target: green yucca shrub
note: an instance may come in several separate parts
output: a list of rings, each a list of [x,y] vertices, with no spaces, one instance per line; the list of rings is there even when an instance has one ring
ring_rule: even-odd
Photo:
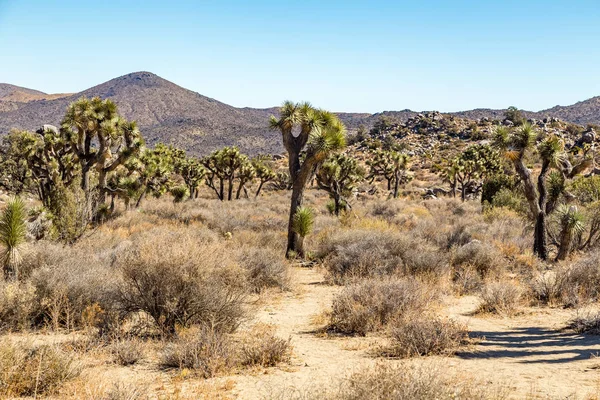
[[[314,213],[312,209],[308,207],[299,207],[296,212],[293,218],[292,225],[294,231],[298,236],[297,251],[298,257],[304,257],[304,239],[307,235],[311,233],[314,225]]]
[[[183,201],[190,197],[190,191],[187,186],[183,185],[173,187],[170,191],[170,194],[173,196],[175,204]]]
[[[18,279],[19,267],[22,262],[27,230],[25,221],[26,213],[24,202],[18,197],[14,197],[8,201],[0,217],[0,242],[1,248],[0,259],[6,279]]]

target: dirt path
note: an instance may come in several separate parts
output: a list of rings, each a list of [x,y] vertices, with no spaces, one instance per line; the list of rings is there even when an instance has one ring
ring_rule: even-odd
[[[579,398],[591,394],[600,394],[600,351],[600,337],[580,335],[562,329],[573,316],[574,312],[569,310],[528,308],[522,314],[511,318],[491,317],[471,317],[477,306],[477,299],[473,297],[464,297],[456,300],[456,304],[447,310],[448,315],[467,324],[473,337],[482,337],[481,341],[473,351],[462,352],[456,357],[449,359],[449,364],[455,367],[504,384],[514,391],[514,398],[521,398],[525,395],[535,398]]]
[[[600,393],[600,358],[595,359],[596,355],[600,355],[600,338],[588,337],[560,331],[573,313],[569,311],[550,309],[528,309],[521,315],[510,319],[490,316],[472,316],[478,305],[476,297],[467,296],[456,299],[450,299],[444,311],[448,316],[466,323],[474,336],[483,337],[476,346],[453,357],[430,357],[407,362],[439,362],[457,372],[463,373],[488,383],[505,386],[510,390],[511,398],[579,398],[590,393]],[[276,325],[279,337],[290,337],[294,352],[291,365],[269,370],[264,374],[234,376],[235,388],[229,393],[240,399],[272,398],[279,394],[309,387],[331,384],[346,376],[350,371],[382,361],[368,355],[374,339],[364,338],[339,338],[323,337],[315,333],[315,317],[330,308],[333,296],[341,289],[322,284],[322,276],[313,269],[294,269],[298,290],[288,294],[276,304],[265,307],[258,312],[256,321]],[[392,363],[403,362],[395,360],[384,360]]]
[[[259,311],[255,321],[276,325],[278,337],[291,338],[293,353],[291,365],[272,371],[265,375],[253,376],[240,376],[235,378],[236,386],[232,393],[240,399],[251,399],[268,398],[284,392],[297,391],[315,385],[327,384],[341,378],[358,365],[370,364],[375,361],[366,355],[364,349],[356,349],[348,338],[329,338],[315,333],[316,328],[315,319],[320,314],[331,307],[332,300],[339,288],[325,285],[321,274],[312,269],[304,268],[294,268],[296,291],[287,294],[278,304]]]

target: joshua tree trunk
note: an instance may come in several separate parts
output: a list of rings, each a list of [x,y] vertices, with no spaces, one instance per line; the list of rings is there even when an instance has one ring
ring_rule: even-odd
[[[298,256],[303,257],[303,249],[301,249],[302,241],[299,235],[293,230],[293,220],[298,208],[302,205],[304,189],[304,183],[301,184],[298,178],[293,186],[292,193],[290,211],[288,226],[288,242],[286,252],[286,257],[290,258],[295,252]]]
[[[148,189],[146,187],[140,195],[136,203],[135,208],[139,208],[140,205],[147,192]]]
[[[571,245],[573,236],[573,228],[567,224],[563,229],[561,233],[560,242],[557,256],[555,260],[565,260],[569,254],[571,249]]]
[[[233,184],[234,186],[233,180],[233,176],[230,176],[228,182],[228,201],[231,201],[233,198]]]
[[[339,216],[340,211],[341,207],[340,202],[340,195],[336,192],[335,191],[333,195],[334,203],[334,212],[336,216]]]
[[[264,183],[265,182],[261,180],[261,181],[256,192],[255,197],[256,198],[258,197],[260,193]]]
[[[303,241],[293,228],[293,220],[298,208],[302,206],[303,196],[307,181],[312,174],[314,167],[313,163],[304,162],[304,164],[301,169],[296,175],[292,188],[292,193],[290,211],[288,225],[288,243],[286,251],[286,257],[290,258],[294,252],[301,257],[304,257]]]
[[[539,210],[536,219],[535,229],[534,246],[533,250],[536,255],[543,260],[546,260],[548,256],[547,252],[546,229],[546,212],[545,214],[547,197],[546,184],[546,177],[549,170],[549,163],[544,160],[538,180],[538,192],[539,196],[538,201],[538,208]]]
[[[546,216],[544,212],[540,211],[536,219],[535,229],[534,236],[534,244],[533,251],[541,260],[546,260],[548,255],[547,252],[546,229]]]
[[[399,192],[399,184],[400,180],[399,171],[397,171],[395,172],[394,181],[394,189],[393,196],[394,198],[398,198]]]

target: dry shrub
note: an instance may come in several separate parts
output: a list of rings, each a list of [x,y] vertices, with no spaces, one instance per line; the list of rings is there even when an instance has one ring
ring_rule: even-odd
[[[454,254],[452,261],[453,266],[471,265],[479,272],[483,279],[491,273],[497,273],[501,271],[505,265],[504,259],[497,249],[487,243],[483,243],[477,240],[473,240],[468,243],[458,248]]]
[[[561,302],[566,306],[574,306],[588,302],[595,302],[600,300],[600,252],[594,252],[579,261],[570,267],[563,267],[558,269],[556,273],[556,280],[559,287],[560,297]]]
[[[11,331],[27,329],[31,327],[36,316],[39,312],[36,301],[35,287],[29,283],[10,282],[0,282],[0,331],[10,330]]]
[[[567,328],[573,330],[578,333],[582,333],[594,335],[600,335],[600,312],[593,313],[589,313],[578,315],[572,320],[568,324]]]
[[[516,314],[522,298],[523,292],[520,286],[512,282],[497,281],[486,284],[483,289],[481,295],[482,301],[480,307],[480,311],[510,316]]]
[[[401,268],[403,264],[401,256],[402,251],[399,247],[400,235],[392,231],[359,230],[335,231],[324,240],[319,249],[319,256],[325,258],[324,264],[329,280],[337,284],[343,284],[349,279],[357,277],[370,277],[390,275]]]
[[[274,327],[267,325],[258,325],[251,331],[247,333],[247,337],[239,346],[239,363],[243,366],[254,366],[271,367],[283,362],[288,362],[291,355],[291,350],[290,339],[286,340],[280,338],[276,336]]]
[[[163,368],[170,368],[189,369],[194,371],[200,376],[204,378],[209,378],[229,370],[234,366],[235,360],[235,353],[231,341],[228,336],[224,334],[206,327],[198,329],[194,329],[179,336],[177,340],[166,345],[163,351],[160,363]]]
[[[64,353],[55,347],[47,346],[35,347],[29,344],[12,342],[5,339],[0,345],[0,397],[18,397],[51,394],[57,391],[64,382],[77,376],[81,371],[70,355]]]
[[[562,278],[566,275],[552,271],[547,271],[538,274],[531,279],[529,283],[529,288],[532,299],[542,304],[549,304],[553,305],[561,303],[565,300],[563,290],[563,285]]]
[[[251,290],[254,292],[259,293],[265,289],[274,287],[284,290],[289,289],[290,279],[288,265],[283,256],[283,252],[277,252],[271,249],[255,247],[243,247],[238,252],[238,259],[241,265],[246,271],[247,280]]]
[[[391,321],[407,313],[411,314],[423,311],[433,300],[433,295],[427,291],[424,285],[413,279],[369,280],[348,286],[334,299],[330,325],[331,328],[342,333],[364,335],[370,332],[381,330]]]
[[[40,313],[37,323],[50,325],[54,330],[62,328],[70,330],[84,326],[84,314],[86,309],[94,304],[100,305],[103,310],[110,309],[114,300],[114,290],[116,286],[117,278],[110,267],[109,260],[103,260],[90,249],[70,248],[65,248],[63,258],[52,264],[36,269],[31,276],[31,282],[36,288],[37,303],[40,307]]]
[[[342,284],[353,278],[364,277],[376,277],[387,276],[399,273],[414,275],[434,275],[439,276],[443,274],[447,261],[446,255],[433,246],[418,238],[396,232],[392,230],[377,230],[358,229],[334,232],[322,242],[319,251],[319,256],[325,259],[324,264],[329,280],[337,284]]]
[[[340,384],[340,388],[334,391],[323,390],[319,398],[331,400],[361,400],[365,399],[380,400],[419,400],[442,399],[480,400],[499,400],[507,397],[505,393],[496,387],[487,387],[479,382],[461,377],[451,376],[446,366],[431,364],[412,365],[404,364],[394,366],[382,363],[370,368],[366,368],[352,374]],[[318,398],[308,396],[304,398]]]
[[[123,281],[118,290],[118,306],[125,313],[145,312],[149,315],[164,334],[171,335],[175,333],[176,326],[186,327],[192,324],[203,324],[219,330],[230,332],[236,329],[244,316],[243,300],[247,291],[243,271],[233,263],[222,245],[200,241],[192,235],[181,232],[175,232],[151,230],[139,236],[131,246],[118,255],[115,266],[121,272]]]
[[[405,357],[435,355],[446,355],[453,354],[468,338],[468,332],[466,326],[451,320],[424,315],[415,315],[396,319],[390,325],[390,334],[392,341],[392,345],[386,349],[386,354],[395,357]]]
[[[130,339],[128,340],[118,340],[110,345],[110,351],[112,354],[115,362],[120,365],[125,366],[133,365],[140,361],[144,356],[144,347],[143,343],[139,340],[135,339]]]

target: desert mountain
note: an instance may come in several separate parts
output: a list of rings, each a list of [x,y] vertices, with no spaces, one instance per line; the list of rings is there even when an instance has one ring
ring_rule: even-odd
[[[184,88],[148,72],[138,72],[119,77],[76,94],[49,95],[39,91],[6,84],[0,84],[0,134],[5,134],[12,128],[33,130],[44,124],[59,124],[68,104],[82,96],[110,98],[117,103],[121,112],[127,119],[137,120],[147,141],[151,146],[160,141],[177,145],[193,153],[202,155],[227,145],[235,145],[248,153],[278,153],[283,150],[277,133],[268,129],[268,117],[277,112],[276,108],[265,109],[239,108],[233,107]],[[557,117],[566,121],[580,124],[600,123],[600,96],[566,107],[559,106],[539,112],[524,112],[530,118]],[[408,110],[398,111],[388,111],[376,114],[358,113],[343,113],[339,114],[350,130],[354,130],[360,125],[371,126],[382,114],[404,121],[418,113]],[[478,109],[453,114],[468,119],[501,118],[505,110]]]

